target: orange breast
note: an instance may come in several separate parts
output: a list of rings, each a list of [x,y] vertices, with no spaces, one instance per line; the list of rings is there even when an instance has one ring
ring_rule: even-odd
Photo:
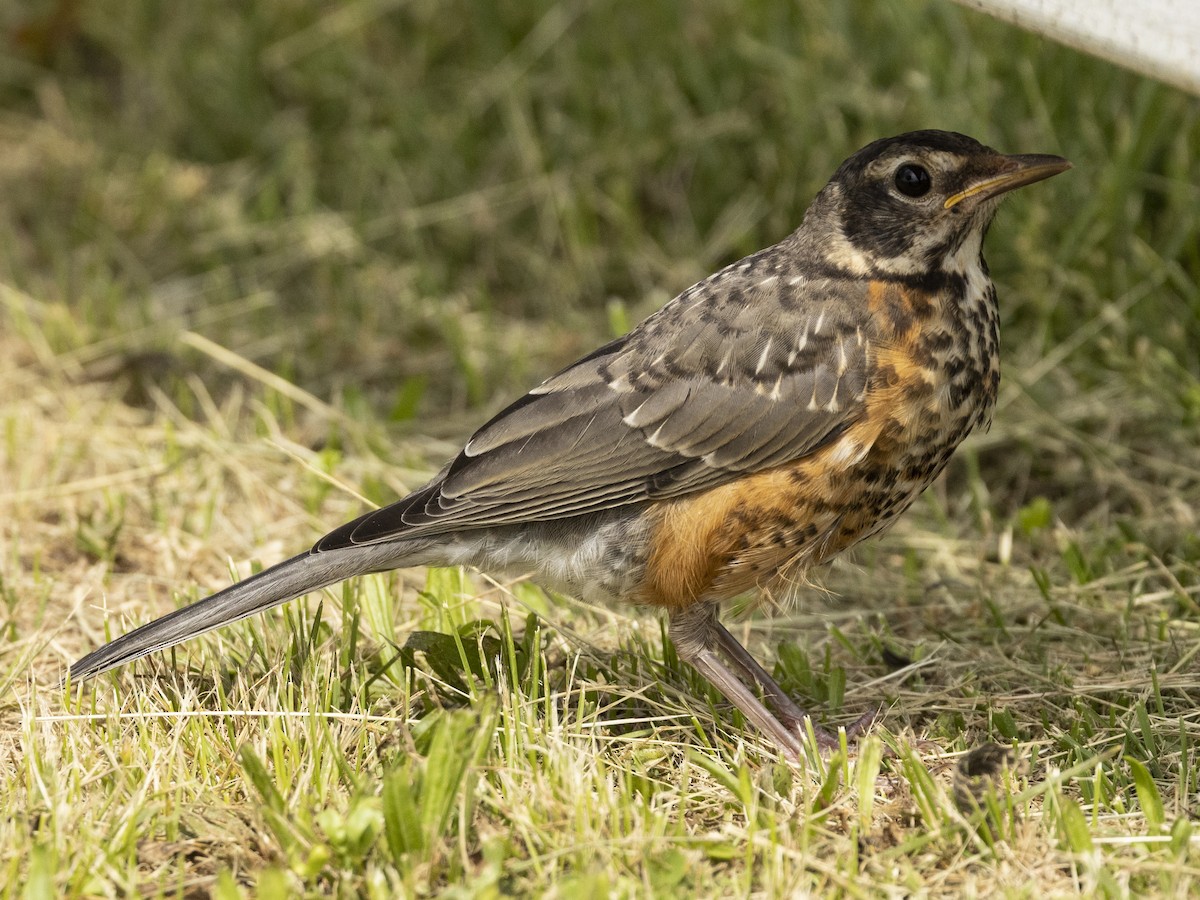
[[[664,503],[657,510],[640,601],[671,607],[683,607],[702,599],[726,599],[790,574],[800,576],[807,567],[827,560],[851,544],[877,523],[884,510],[871,504],[865,505],[866,466],[876,465],[881,449],[885,454],[891,438],[884,433],[892,419],[868,414],[830,445],[796,463],[759,472],[699,494]]]
[[[875,314],[893,324],[888,340],[874,347],[875,371],[867,390],[862,414],[836,440],[794,463],[745,475],[718,488],[659,504],[639,602],[681,608],[703,599],[723,600],[782,578],[792,580],[887,524],[934,478],[948,455],[938,432],[946,429],[938,410],[936,375],[927,368],[913,339],[933,309],[895,286],[872,286],[870,300]]]

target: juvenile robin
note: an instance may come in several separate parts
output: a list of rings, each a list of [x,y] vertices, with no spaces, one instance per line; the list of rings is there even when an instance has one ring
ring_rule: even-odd
[[[799,756],[806,714],[717,620],[721,602],[752,590],[787,589],[806,572],[889,525],[933,481],[967,433],[989,421],[999,382],[998,311],[982,250],[983,238],[1004,193],[1065,171],[1071,164],[1056,155],[1003,155],[960,133],[923,130],[873,142],[847,159],[811,204],[799,228],[779,243],[732,264],[683,292],[624,336],[606,344],[542,383],[483,425],[431,482],[391,505],[360,517],[323,536],[312,549],[125,635],[80,659],[69,669],[72,680],[87,678],[349,577],[398,567],[471,565],[489,571],[530,572],[546,586],[595,602],[621,601],[665,608],[679,656],[695,667],[789,756]]]

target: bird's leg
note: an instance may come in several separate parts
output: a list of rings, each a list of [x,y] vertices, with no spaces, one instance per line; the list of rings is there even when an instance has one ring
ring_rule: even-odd
[[[803,730],[803,720],[809,716],[757,661],[731,633],[719,621],[714,624],[718,646],[727,659],[742,673],[743,677],[758,683],[766,698],[786,725]]]
[[[718,647],[728,660],[748,679],[758,683],[768,702],[774,709],[779,720],[797,734],[805,733],[805,719],[810,717],[754,658],[728,630],[714,618],[713,625]],[[848,738],[852,739],[865,732],[878,714],[878,710],[872,708],[846,729]],[[833,747],[839,743],[835,735],[817,726],[814,721],[813,726],[819,745]]]
[[[719,634],[723,630],[716,621],[717,604],[710,602],[702,602],[670,612],[670,634],[680,657],[699,671],[731,702],[790,757],[799,760],[803,750],[798,733],[780,721],[722,661],[716,649],[723,642]]]

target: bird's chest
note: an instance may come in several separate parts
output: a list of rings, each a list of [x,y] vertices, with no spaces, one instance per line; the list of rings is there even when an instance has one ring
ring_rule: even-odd
[[[486,547],[472,546],[471,559],[486,557],[491,568],[536,570],[543,582],[592,600],[624,599],[679,607],[705,597],[717,599],[773,582],[821,562],[887,526],[938,475],[963,437],[989,417],[999,380],[997,319],[990,282],[983,275],[955,283],[962,293],[928,297],[887,283],[871,289],[870,372],[862,399],[863,411],[834,441],[790,464],[749,473],[711,490],[574,521],[532,524],[518,530],[489,529]]]
[[[998,317],[992,284],[980,267],[950,280],[950,286],[934,295],[919,295],[894,286],[880,287],[875,303],[891,308],[904,307],[910,315],[876,315],[876,321],[883,323],[876,337],[873,374],[866,390],[864,419],[848,431],[841,453],[852,454],[856,463],[848,467],[839,482],[841,507],[849,511],[843,518],[834,552],[880,530],[905,508],[938,476],[961,441],[977,426],[989,424],[999,384],[999,350]]]
[[[879,334],[874,373],[866,393],[867,415],[882,423],[881,435],[894,442],[898,467],[908,458],[946,457],[976,425],[989,423],[999,384],[999,331],[994,289],[984,270],[976,265],[965,274],[951,276],[943,289],[925,296],[891,287],[889,302],[907,302],[914,310],[911,325]]]
[[[989,421],[999,382],[998,320],[991,283],[980,269],[973,277],[952,278],[950,288],[932,295],[905,290],[894,284],[873,285],[871,372],[863,397],[864,411],[837,439],[815,453],[778,472],[767,473],[734,489],[733,519],[760,525],[746,529],[728,554],[722,580],[740,588],[751,577],[756,583],[793,568],[818,564],[887,527],[943,470],[957,446],[974,428]]]

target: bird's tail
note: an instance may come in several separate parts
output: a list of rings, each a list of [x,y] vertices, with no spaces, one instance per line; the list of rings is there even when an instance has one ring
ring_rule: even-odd
[[[69,678],[73,681],[82,681],[140,658],[152,652],[169,647],[357,574],[405,565],[407,554],[398,553],[396,544],[355,547],[325,552],[308,552],[295,556],[202,600],[166,615],[116,639],[78,660],[70,667]]]

